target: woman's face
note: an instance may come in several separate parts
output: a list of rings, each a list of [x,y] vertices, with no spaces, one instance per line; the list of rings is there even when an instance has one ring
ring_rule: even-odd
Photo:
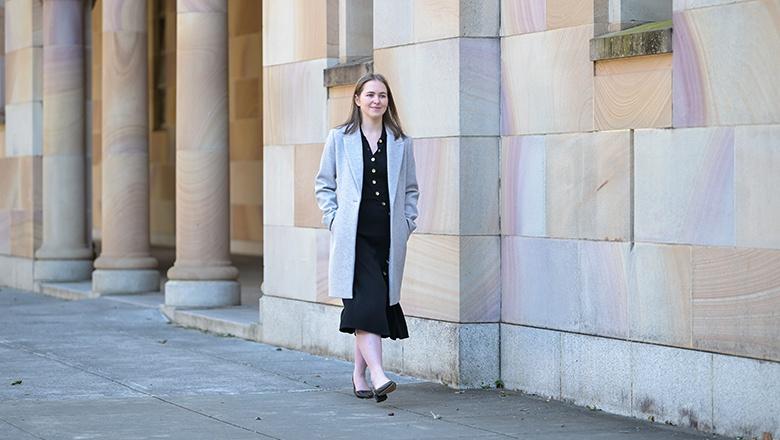
[[[381,81],[371,80],[364,84],[362,91],[359,96],[355,96],[355,104],[359,107],[363,118],[377,119],[381,119],[387,109],[388,103],[388,96],[386,87]]]

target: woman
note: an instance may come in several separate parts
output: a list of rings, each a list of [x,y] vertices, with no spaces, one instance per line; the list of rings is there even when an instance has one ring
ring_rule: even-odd
[[[323,222],[331,232],[329,271],[329,296],[342,298],[344,308],[341,315],[340,332],[355,333],[353,392],[357,398],[375,398],[378,403],[387,399],[387,394],[395,390],[396,384],[386,376],[382,366],[382,351],[381,338],[401,339],[409,337],[399,299],[408,237],[416,228],[418,189],[411,141],[402,130],[391,91],[386,79],[381,74],[367,74],[356,83],[350,117],[344,124],[329,132],[314,186],[317,202],[323,213]],[[367,367],[374,387],[369,387],[365,377]]]

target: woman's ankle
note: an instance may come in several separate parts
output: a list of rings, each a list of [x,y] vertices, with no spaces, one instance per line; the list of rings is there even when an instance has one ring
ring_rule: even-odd
[[[373,374],[371,375],[371,379],[372,385],[376,388],[381,386],[388,382],[390,380],[383,371],[381,373]]]

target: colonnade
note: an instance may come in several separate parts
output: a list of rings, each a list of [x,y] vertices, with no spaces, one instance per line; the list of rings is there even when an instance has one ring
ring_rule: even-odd
[[[92,280],[93,292],[101,294],[140,293],[161,290],[158,263],[150,253],[149,176],[149,102],[147,82],[147,1],[134,0],[102,0],[102,105],[100,118],[102,151],[102,249],[92,268],[92,247],[88,244],[85,129],[87,119],[84,100],[85,82],[84,8],[91,8],[91,0],[43,0],[43,240],[36,254],[35,278],[37,282]],[[177,0],[176,219],[176,259],[164,288],[167,306],[208,307],[239,304],[238,271],[230,261],[228,106],[228,47],[227,0]]]

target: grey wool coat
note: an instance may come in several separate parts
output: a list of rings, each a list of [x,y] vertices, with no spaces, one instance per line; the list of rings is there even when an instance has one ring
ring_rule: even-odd
[[[363,177],[363,147],[360,130],[345,135],[344,128],[336,128],[329,132],[321,159],[320,168],[315,180],[315,194],[318,205],[323,213],[322,222],[331,230],[329,269],[329,297],[352,298],[355,258],[355,246],[359,207],[361,200]],[[411,233],[416,229],[417,205],[419,193],[411,138],[396,139],[390,129],[387,129],[387,163],[390,212],[389,305],[396,305],[400,299],[400,291],[406,255],[407,241]]]

